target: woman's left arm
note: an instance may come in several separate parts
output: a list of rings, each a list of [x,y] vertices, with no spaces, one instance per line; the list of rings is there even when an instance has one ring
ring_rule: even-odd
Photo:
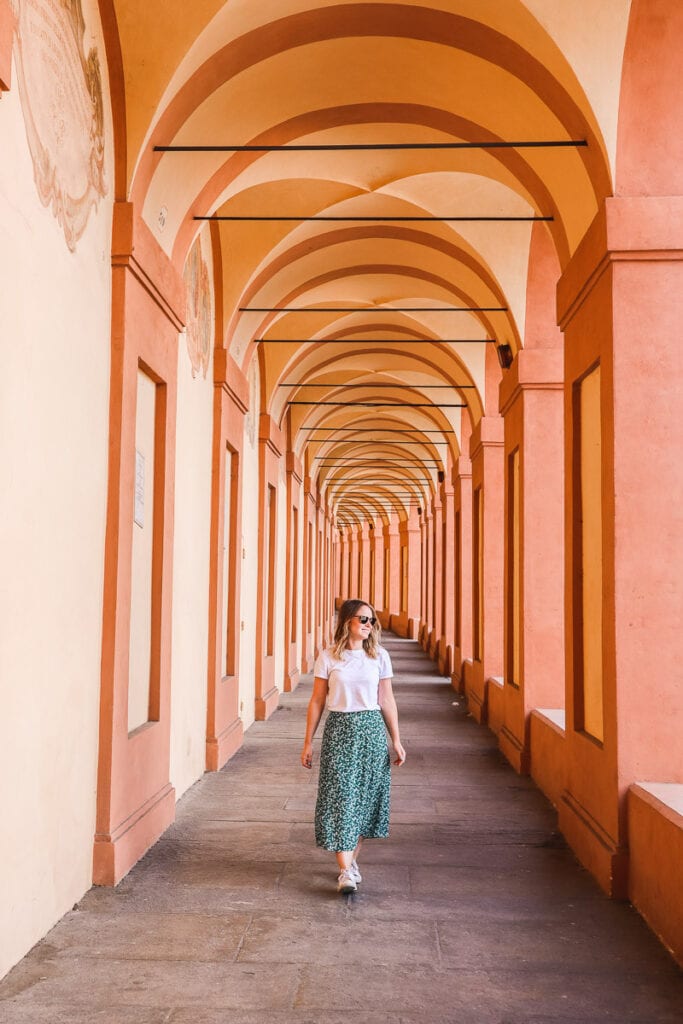
[[[398,712],[392,686],[392,679],[390,677],[379,680],[379,702],[382,715],[387,729],[391,738],[396,755],[395,765],[400,766],[405,762],[406,756],[405,750],[401,743],[398,722]]]

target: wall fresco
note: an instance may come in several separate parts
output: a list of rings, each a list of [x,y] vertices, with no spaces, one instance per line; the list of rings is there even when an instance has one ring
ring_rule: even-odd
[[[104,165],[104,117],[101,73],[97,49],[93,46],[85,54],[84,39],[86,29],[81,0],[11,0],[16,20],[14,49],[17,79],[36,185],[41,202],[52,211],[63,230],[68,248],[73,252],[85,229],[91,212],[107,192]]]
[[[201,369],[204,379],[209,368],[213,317],[211,299],[211,287],[208,267],[201,250],[201,243],[198,237],[189,253],[184,272],[184,276],[187,292],[186,323],[186,344],[192,367],[192,376],[196,376]]]

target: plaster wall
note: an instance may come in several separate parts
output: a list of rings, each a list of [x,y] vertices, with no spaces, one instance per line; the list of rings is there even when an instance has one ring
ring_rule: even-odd
[[[50,208],[41,204],[35,185],[15,69],[11,88],[0,100],[0,136],[4,153],[13,155],[0,161],[0,474],[3,484],[0,511],[0,686],[4,706],[0,722],[0,835],[1,977],[79,899],[91,884],[96,785],[108,427],[111,292],[112,148],[109,103],[105,88],[105,173],[108,191],[91,213],[73,252]],[[98,51],[104,84],[108,80],[95,3],[83,4],[89,38]]]
[[[200,371],[194,378],[187,349],[182,336],[178,347],[178,377],[176,433],[176,472],[174,532],[173,620],[171,686],[171,781],[178,797],[203,774],[205,763],[209,598],[212,428],[213,406],[213,373],[211,364],[205,377]]]

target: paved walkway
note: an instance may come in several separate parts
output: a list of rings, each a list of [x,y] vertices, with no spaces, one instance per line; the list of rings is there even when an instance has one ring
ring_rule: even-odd
[[[7,1024],[364,1024],[592,1024],[599,1021],[680,1024],[683,1019],[683,976],[630,907],[608,901],[568,852],[554,828],[554,813],[528,779],[518,777],[499,756],[490,733],[475,724],[415,643],[387,638],[397,672],[396,687],[408,763],[394,774],[392,838],[368,844],[360,893],[346,898],[336,895],[333,855],[313,848],[312,825],[316,777],[298,766],[310,680],[306,680],[267,723],[257,723],[248,733],[243,748],[222,772],[204,777],[179,804],[177,822],[116,890],[93,889],[0,984],[0,1023]]]

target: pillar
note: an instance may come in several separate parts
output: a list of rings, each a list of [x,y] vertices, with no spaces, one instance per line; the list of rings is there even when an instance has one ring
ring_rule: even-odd
[[[174,820],[175,793],[170,781],[170,673],[176,393],[178,333],[184,324],[184,283],[130,203],[115,203],[112,245],[112,324],[110,414],[110,448],[105,553],[99,762],[98,767],[96,827],[93,858],[94,884],[115,885]],[[146,520],[153,530],[149,707],[149,721],[129,733],[128,700],[130,673],[133,538],[136,497],[136,418],[139,369],[155,384],[154,459],[143,471],[154,475],[153,515]]]
[[[503,561],[504,553],[503,478],[503,420],[497,416],[484,416],[473,430],[470,440],[470,452],[472,464],[472,534],[473,538],[472,591],[473,659],[472,673],[466,690],[471,712],[478,722],[488,721],[487,691],[489,679],[501,680],[503,665]]]
[[[428,652],[431,658],[436,660],[439,642],[441,635],[442,613],[442,592],[444,571],[443,556],[443,508],[440,495],[437,491],[432,498],[433,565],[432,594],[432,616]]]
[[[214,398],[209,611],[206,764],[207,771],[218,771],[242,744],[243,730],[239,710],[239,654],[241,629],[240,600],[242,515],[241,464],[245,417],[249,400],[248,382],[225,349],[217,349],[214,356]]]
[[[466,687],[466,679],[471,673],[473,665],[472,654],[472,567],[473,563],[472,540],[472,467],[469,457],[459,456],[455,467],[454,490],[454,521],[455,543],[454,547],[455,625],[453,670],[451,679],[454,689],[464,693]]]
[[[284,436],[268,413],[261,413],[259,423],[259,555],[258,568],[260,584],[257,603],[256,644],[256,720],[266,720],[277,707],[279,692],[275,683],[275,628],[277,585],[277,529],[279,474],[280,459],[284,450]]]
[[[683,288],[683,266],[680,234],[683,212],[682,196],[607,198],[561,279],[558,289],[558,313],[565,333],[566,633],[567,785],[560,804],[560,825],[575,851],[609,894],[626,895],[628,866],[627,790],[636,780],[683,782],[683,761],[671,755],[680,747],[683,695],[679,679],[682,650],[683,591],[680,570],[683,560],[683,465],[677,449],[683,428],[680,298]]]
[[[450,676],[453,670],[455,638],[455,540],[454,490],[452,473],[441,486],[441,498],[443,523],[442,558],[442,589],[441,608],[442,612],[440,634],[436,652],[438,667],[441,674]]]
[[[500,408],[504,418],[506,539],[505,550],[505,614],[504,717],[499,739],[500,748],[517,771],[527,773],[530,767],[529,716],[533,708],[560,709],[564,707],[564,437],[563,360],[562,348],[520,350],[500,386]]]
[[[392,513],[388,521],[383,528],[383,538],[384,544],[382,577],[383,581],[383,608],[379,617],[383,628],[389,628],[392,615],[398,615],[399,611],[400,579],[400,559],[398,517]]]
[[[286,504],[288,520],[287,530],[288,536],[286,559],[285,636],[285,668],[284,689],[286,693],[294,691],[300,679],[300,638],[302,634],[301,619],[302,565],[302,518],[301,514],[302,498],[303,469],[300,459],[290,450],[286,455]]]

